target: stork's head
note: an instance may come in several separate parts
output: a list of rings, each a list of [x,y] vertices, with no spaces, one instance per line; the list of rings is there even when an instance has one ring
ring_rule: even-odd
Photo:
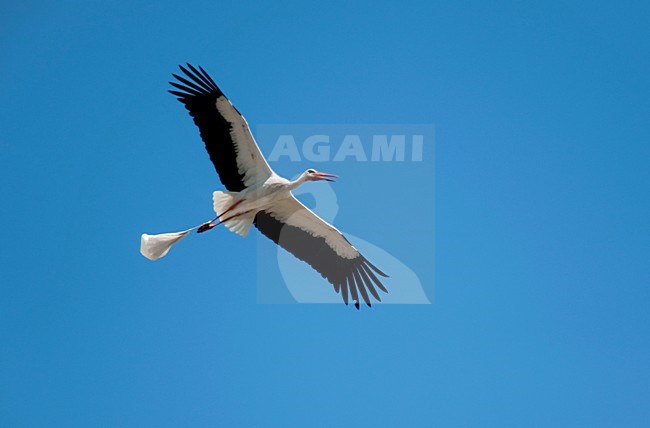
[[[336,175],[317,171],[317,170],[313,169],[309,169],[305,171],[304,175],[308,181],[320,181],[322,180],[330,182],[334,182],[337,177]]]

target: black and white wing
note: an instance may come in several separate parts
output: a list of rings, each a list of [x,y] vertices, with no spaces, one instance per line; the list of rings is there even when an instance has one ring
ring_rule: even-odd
[[[220,90],[212,78],[199,65],[198,69],[187,63],[189,70],[182,66],[179,67],[186,77],[173,74],[178,82],[168,82],[180,91],[172,90],[168,91],[177,97],[183,103],[199,128],[201,137],[212,162],[224,186],[230,191],[241,191],[254,184],[263,182],[274,173],[264,158],[252,135],[245,119]]]
[[[350,295],[358,310],[361,297],[367,305],[371,306],[369,292],[377,301],[381,301],[380,296],[375,287],[388,292],[376,275],[387,277],[384,273],[367,260],[336,228],[323,220],[292,196],[277,201],[269,208],[258,213],[253,223],[262,233],[299,259],[309,264],[334,286],[336,293],[341,292],[344,302],[348,304]]]

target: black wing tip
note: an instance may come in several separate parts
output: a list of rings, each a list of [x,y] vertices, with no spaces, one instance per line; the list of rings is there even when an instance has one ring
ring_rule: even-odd
[[[214,81],[204,69],[200,66],[198,67],[200,71],[188,62],[185,68],[182,64],[178,66],[184,76],[174,73],[171,74],[178,82],[170,82],[171,85],[186,92],[185,97],[202,96],[223,96],[223,94]]]
[[[361,297],[366,304],[370,304],[370,298],[367,289],[369,290],[372,284],[367,283],[370,281],[365,281],[360,274],[359,267],[360,266],[356,266],[356,267],[352,269],[352,274],[355,282],[356,282],[359,293]]]
[[[176,97],[178,101],[182,103],[188,105],[186,104],[190,101],[189,100],[192,95],[183,92],[172,90],[168,90],[168,92]]]
[[[327,278],[334,286],[335,292],[339,292],[338,282],[341,280],[340,289],[344,303],[348,305],[348,296],[357,310],[361,307],[361,303],[365,303],[371,309],[373,299],[381,303],[381,297],[375,288],[375,286],[385,293],[389,292],[374,273],[373,265],[362,256],[361,259],[350,260],[348,265],[342,268],[347,272],[342,279],[336,278]]]
[[[353,303],[355,308],[358,310],[360,310],[361,305],[359,301],[354,301]],[[366,305],[370,308],[372,308],[372,303],[370,302],[365,302]],[[349,306],[349,303],[347,302],[342,302],[347,306]]]
[[[365,270],[365,266],[362,265],[357,267],[357,271],[360,275],[365,285],[368,290],[377,301],[381,302],[381,298],[379,294],[375,288],[370,278],[367,274]]]
[[[363,262],[369,266],[376,273],[381,276],[385,278],[389,278],[389,275],[388,275],[382,271],[369,261],[369,260],[362,256],[363,258]]]
[[[366,273],[372,281],[369,283],[374,283],[379,289],[385,293],[388,293],[388,291],[384,285],[382,283],[377,277],[370,266],[366,259],[360,266],[361,270],[361,271]]]

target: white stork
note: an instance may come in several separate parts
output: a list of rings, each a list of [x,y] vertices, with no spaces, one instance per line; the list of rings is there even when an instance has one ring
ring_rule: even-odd
[[[245,237],[253,225],[269,238],[299,259],[309,264],[334,286],[335,291],[341,294],[346,306],[350,296],[358,310],[361,297],[370,308],[371,304],[369,293],[378,301],[382,301],[375,287],[388,292],[377,276],[388,276],[367,260],[336,228],[323,220],[294,197],[291,191],[306,182],[319,180],[334,181],[335,175],[308,169],[295,180],[291,181],[277,175],[269,166],[256,143],[244,118],[226,97],[213,80],[200,66],[196,68],[187,63],[188,68],[180,67],[186,78],[172,73],[178,82],[169,82],[176,90],[170,90],[187,109],[197,125],[209,156],[227,192],[217,191],[213,192],[213,203],[216,216],[213,220],[183,232],[158,235],[142,235],[141,252],[145,257],[154,260],[167,254],[171,246],[196,228],[199,234],[222,224],[230,230]]]

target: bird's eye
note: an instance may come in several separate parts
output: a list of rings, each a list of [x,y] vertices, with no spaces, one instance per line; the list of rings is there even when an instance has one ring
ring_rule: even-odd
[[[316,172],[314,169],[310,169],[306,171],[309,173],[312,174]]]

